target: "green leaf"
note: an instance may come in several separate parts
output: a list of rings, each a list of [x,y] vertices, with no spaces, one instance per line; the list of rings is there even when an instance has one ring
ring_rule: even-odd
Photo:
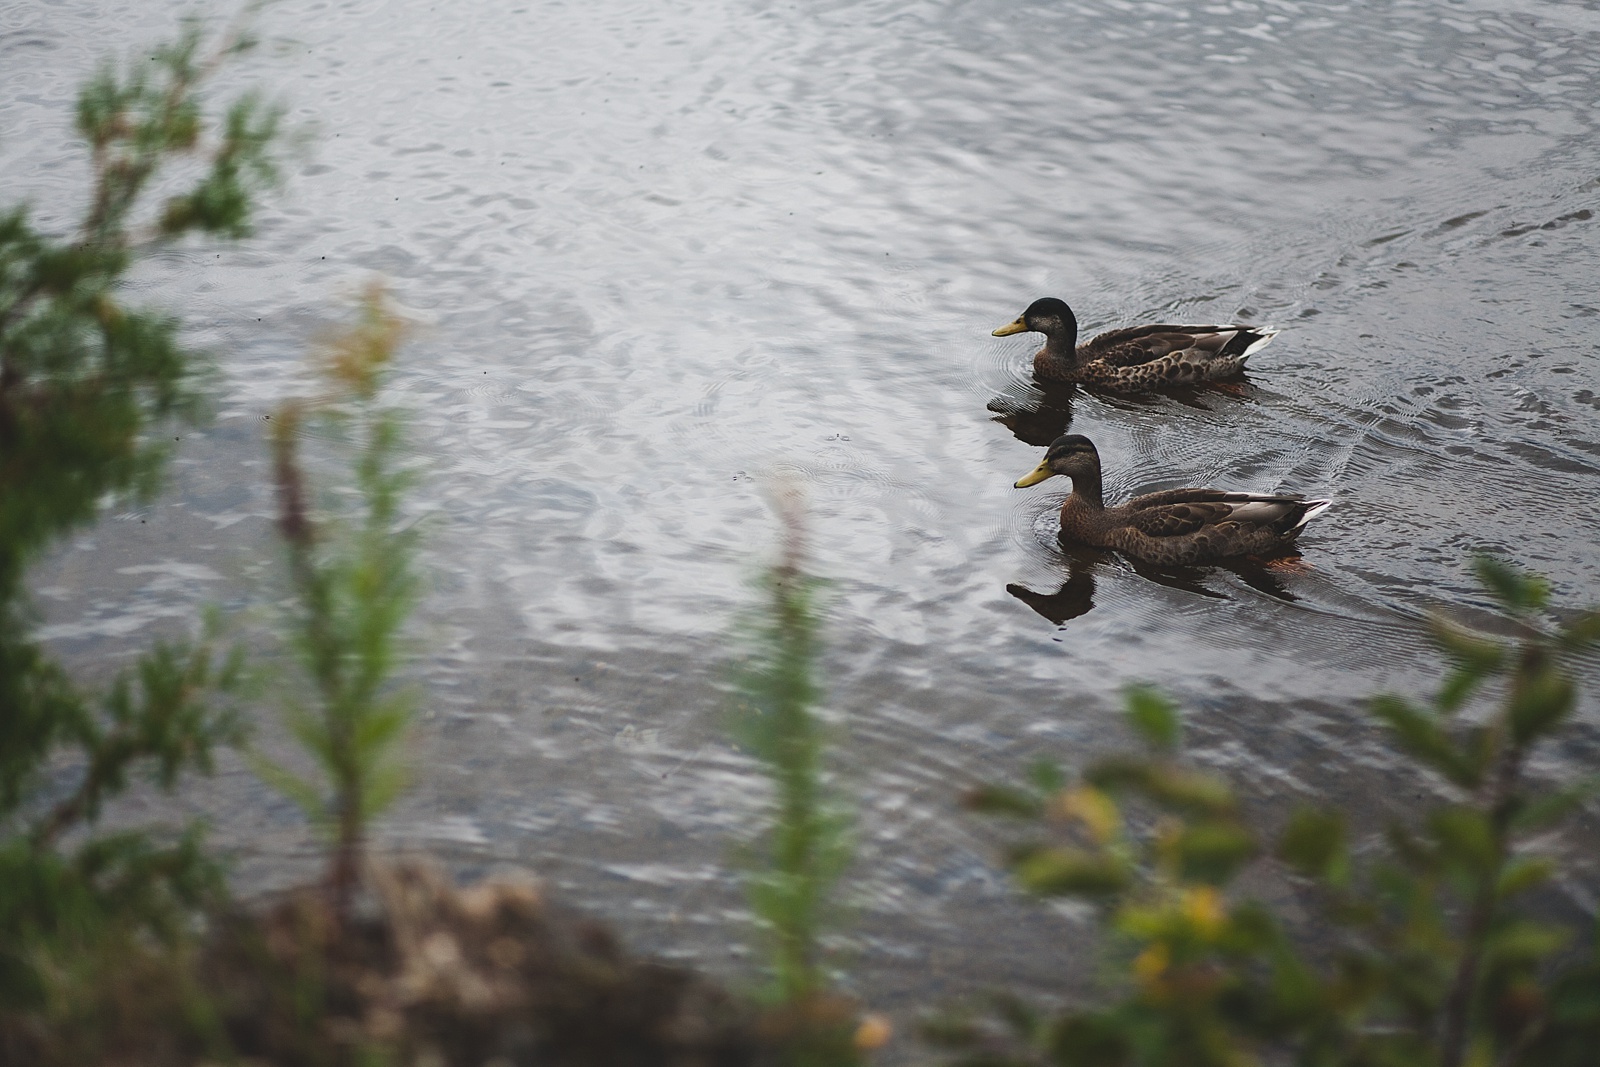
[[[1561,630],[1558,639],[1563,646],[1571,649],[1580,650],[1600,642],[1600,611],[1587,611]]]
[[[1035,788],[1045,795],[1056,793],[1066,787],[1066,776],[1057,763],[1049,760],[1039,760],[1030,769],[1029,778]]]
[[[1146,686],[1134,685],[1126,689],[1126,715],[1131,726],[1147,743],[1161,751],[1173,751],[1179,743],[1181,728],[1180,719],[1175,705],[1154,689]]]
[[[1511,922],[1490,934],[1486,944],[1487,954],[1497,963],[1504,965],[1518,965],[1535,964],[1562,949],[1571,937],[1570,931],[1563,927],[1523,920]]]
[[[1372,700],[1372,713],[1391,727],[1402,747],[1411,755],[1443,775],[1455,784],[1469,789],[1477,787],[1485,768],[1481,759],[1471,758],[1457,749],[1432,716],[1403,698],[1392,695],[1382,695]]]
[[[1270,983],[1267,991],[1272,1015],[1278,1018],[1311,1019],[1330,997],[1320,975],[1296,954],[1292,947],[1277,929],[1276,923],[1268,912],[1266,919],[1273,924],[1269,936],[1263,939],[1263,954],[1271,964]]]
[[[1030,850],[1016,859],[1012,867],[1014,875],[1023,888],[1040,895],[1105,896],[1119,892],[1130,884],[1131,874],[1121,861],[1109,855],[1102,855],[1071,847],[1047,847]]]
[[[399,738],[411,720],[413,702],[408,694],[401,694],[368,709],[357,725],[353,733],[352,742],[359,751],[378,753]]]
[[[1518,743],[1524,745],[1553,729],[1569,715],[1575,704],[1576,693],[1572,680],[1553,667],[1547,665],[1520,677],[1510,699],[1508,714],[1513,736]]]
[[[319,825],[328,821],[325,801],[315,785],[261,754],[253,751],[245,753],[245,758],[257,776],[301,807],[310,821]]]
[[[1481,677],[1500,668],[1506,658],[1507,648],[1504,643],[1479,635],[1436,612],[1429,615],[1428,624],[1435,641],[1458,663]]]
[[[1477,576],[1484,585],[1506,609],[1519,614],[1542,608],[1546,604],[1550,588],[1547,580],[1490,556],[1480,556],[1475,560],[1474,569]]]
[[[1286,963],[1289,946],[1282,936],[1279,924],[1269,908],[1258,902],[1246,900],[1233,905],[1229,913],[1226,934],[1223,942],[1230,951],[1253,954],[1280,953]],[[1308,971],[1304,976],[1309,981],[1310,976]]]
[[[1459,666],[1448,674],[1434,702],[1441,712],[1450,713],[1458,711],[1476,692],[1484,677],[1483,673],[1473,668],[1465,666]]]
[[[403,790],[408,781],[406,770],[401,764],[384,764],[371,769],[365,780],[360,801],[363,819],[370,819],[388,808]]]
[[[1346,825],[1343,813],[1327,809],[1302,807],[1293,813],[1279,840],[1278,855],[1300,874],[1336,885],[1343,885],[1348,878],[1349,862]]]
[[[1229,781],[1221,776],[1176,766],[1153,766],[1144,784],[1144,790],[1149,797],[1167,807],[1188,813],[1218,816],[1231,814],[1237,808],[1237,797]]]
[[[1216,884],[1225,883],[1237,872],[1238,868],[1257,853],[1258,845],[1254,835],[1244,827],[1234,822],[1206,821],[1186,825],[1176,841],[1176,850],[1182,878]]]
[[[1083,780],[1096,787],[1109,793],[1127,789],[1145,790],[1153,772],[1154,764],[1149,760],[1141,757],[1114,755],[1097,761],[1089,766],[1083,773]]]
[[[1428,813],[1427,822],[1444,860],[1456,863],[1478,872],[1488,871],[1496,861],[1495,835],[1488,816],[1476,809],[1458,806],[1436,809]]]
[[[1503,900],[1544,883],[1556,873],[1557,866],[1553,860],[1547,857],[1525,857],[1511,860],[1501,873],[1496,885],[1496,895]]]

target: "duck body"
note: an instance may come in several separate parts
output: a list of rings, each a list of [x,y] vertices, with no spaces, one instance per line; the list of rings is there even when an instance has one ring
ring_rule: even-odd
[[[1246,556],[1269,557],[1290,552],[1304,525],[1331,505],[1331,500],[1309,500],[1299,495],[1242,493],[1206,488],[1183,488],[1142,495],[1114,507],[1103,506],[1100,461],[1093,443],[1078,434],[1057,438],[1038,467],[1016,483],[1020,489],[1058,474],[1070,476],[1074,491],[1060,507],[1061,540],[1116,550],[1141,561],[1168,566],[1184,566]]]
[[[1249,357],[1272,340],[1279,330],[1235,324],[1207,325],[1154,324],[1115,330],[1097,335],[1081,345],[1077,343],[1078,321],[1068,305],[1056,298],[1043,298],[1030,305],[1018,319],[992,332],[998,337],[1026,331],[1045,333],[1046,343],[1032,358],[1038,380],[1075,382],[1111,390],[1141,391],[1194,384],[1236,376],[1243,370]]]
[[[1268,558],[1290,551],[1304,524],[1332,503],[1327,500],[1307,500],[1299,495],[1253,494],[1202,488],[1185,488],[1138,496],[1117,507],[1093,506],[1076,490],[1062,505],[1060,538],[1064,541],[1115,549],[1140,560],[1174,567],[1245,556]]]

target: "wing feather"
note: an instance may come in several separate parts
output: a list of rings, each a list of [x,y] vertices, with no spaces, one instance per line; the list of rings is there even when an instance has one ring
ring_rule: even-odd
[[[1098,359],[1113,367],[1133,367],[1169,357],[1180,358],[1187,362],[1205,362],[1226,358],[1242,360],[1269,340],[1277,332],[1232,324],[1202,325],[1154,324],[1110,331],[1100,334],[1081,346],[1079,358]]]
[[[1128,525],[1153,538],[1176,537],[1195,533],[1206,527],[1228,522],[1252,526],[1274,526],[1299,518],[1301,525],[1309,517],[1303,514],[1324,501],[1307,501],[1299,495],[1242,493],[1200,488],[1183,488],[1153,493],[1138,497],[1128,503],[1129,514]],[[1323,510],[1317,506],[1312,512]]]

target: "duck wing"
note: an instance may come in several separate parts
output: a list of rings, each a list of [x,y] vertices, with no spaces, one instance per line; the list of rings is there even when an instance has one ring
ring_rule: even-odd
[[[1171,357],[1194,364],[1226,359],[1242,361],[1276,335],[1276,330],[1236,325],[1187,325],[1157,324],[1110,331],[1096,336],[1078,348],[1079,361],[1100,360],[1112,367],[1132,367]]]
[[[1154,493],[1135,498],[1127,504],[1128,525],[1151,537],[1176,537],[1194,533],[1205,527],[1227,522],[1276,528],[1282,533],[1297,528],[1331,504],[1325,500],[1307,500],[1300,495],[1243,493],[1200,488],[1184,488]]]

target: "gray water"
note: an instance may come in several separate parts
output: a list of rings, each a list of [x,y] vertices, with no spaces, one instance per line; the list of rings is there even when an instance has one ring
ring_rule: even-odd
[[[139,276],[139,295],[174,306],[226,371],[213,424],[181,442],[170,492],[153,505],[113,515],[41,568],[34,583],[53,649],[89,674],[109,672],[157,633],[182,632],[201,603],[256,603],[274,562],[261,416],[299,387],[304,344],[366,278],[380,274],[421,326],[392,392],[408,408],[431,544],[415,676],[425,695],[413,790],[383,831],[393,845],[433,849],[463,871],[525,863],[643,947],[695,959],[736,980],[752,974],[728,844],[759,807],[760,781],[720,732],[727,637],[777,536],[763,494],[792,484],[810,501],[815,571],[828,579],[830,710],[840,722],[842,775],[863,806],[848,960],[859,993],[894,1012],[1003,981],[1043,989],[1084,970],[1080,915],[1016,900],[993,864],[995,831],[959,810],[960,790],[1049,756],[1073,764],[1128,741],[1118,717],[1120,687],[1146,679],[1183,701],[1195,757],[1235,775],[1268,813],[1320,796],[1353,804],[1370,826],[1423,793],[1360,711],[1360,698],[1387,688],[1421,694],[1438,674],[1422,621],[1435,605],[1484,619],[1469,554],[1494,550],[1550,576],[1562,612],[1600,600],[1599,141],[1600,11],[1557,3],[1110,3],[399,2],[277,3],[259,21],[267,46],[226,73],[223,87],[266,84],[314,136],[250,243],[172,250]],[[1337,501],[1302,540],[1302,572],[1203,571],[1184,587],[1151,581],[1116,559],[1073,562],[1053,542],[1059,482],[1013,491],[1066,413],[1028,417],[1031,338],[988,335],[1042,294],[1067,298],[1089,331],[1148,321],[1247,321],[1283,327],[1239,390],[1148,401],[1072,398],[1070,427],[1100,445],[1110,496],[1185,483],[1306,492]],[[72,91],[97,56],[171,31],[175,6],[29,0],[0,15],[0,164],[8,193],[60,210],[82,185],[85,152],[69,135]],[[246,889],[305,873],[315,852],[293,808],[233,765],[186,803],[209,816]],[[1596,757],[1592,694],[1569,741],[1542,766],[1557,773]],[[1586,860],[1566,890],[1591,905],[1596,872]]]

